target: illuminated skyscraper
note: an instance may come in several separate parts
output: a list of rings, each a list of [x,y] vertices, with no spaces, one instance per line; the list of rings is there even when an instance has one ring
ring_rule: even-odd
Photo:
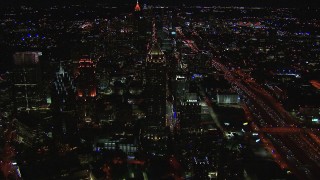
[[[97,94],[96,80],[95,73],[95,65],[92,59],[88,58],[83,58],[81,59],[80,59],[78,68],[79,74],[76,78],[77,89],[78,103],[79,107],[78,109],[80,116],[80,118],[84,120],[86,122],[91,122],[93,117],[95,114],[95,98]]]
[[[159,45],[156,38],[155,28],[154,26],[154,31],[153,36],[152,45],[148,53],[146,60],[146,83],[147,89],[146,87],[147,103],[147,113],[148,125],[160,126],[164,126],[165,122],[166,112],[166,85],[167,81],[166,74],[166,58]]]
[[[42,54],[39,52],[18,52],[13,55],[14,61],[15,66],[11,74],[12,74],[13,94],[15,107],[17,111],[24,111],[37,110],[40,105],[40,92],[41,74],[40,68],[39,57]]]
[[[56,74],[52,84],[52,88],[51,92],[52,96],[52,103],[51,105],[53,114],[53,118],[55,122],[54,125],[54,130],[53,132],[54,136],[62,138],[68,137],[72,137],[76,132],[76,126],[75,109],[76,105],[75,101],[76,93],[76,88],[73,83],[73,79],[68,72],[64,71],[64,70],[61,64],[59,70]]]
[[[80,59],[78,68],[79,72],[79,76],[77,78],[77,87],[78,97],[85,99],[89,97],[95,97],[96,95],[96,91],[95,72],[95,67],[94,63],[91,59],[87,58],[82,58],[84,59]]]

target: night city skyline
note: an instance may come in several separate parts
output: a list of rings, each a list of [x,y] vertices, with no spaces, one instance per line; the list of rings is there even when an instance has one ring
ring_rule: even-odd
[[[140,0],[140,4],[164,5],[168,6],[195,5],[203,6],[207,5],[216,6],[242,6],[255,7],[253,6],[260,7],[295,7],[299,8],[312,7],[319,7],[320,4],[318,2],[311,0],[306,0],[302,1],[298,0],[194,0],[190,1],[186,0],[164,0],[160,1],[156,0]],[[1,6],[9,6],[28,5],[37,6],[66,5],[75,4],[90,5],[101,4],[123,6],[130,6],[131,4],[135,4],[136,0],[14,0],[10,1],[4,1],[0,2]]]
[[[266,0],[218,0],[214,1],[200,0],[189,1],[167,0],[162,1],[150,0],[13,0],[0,2],[0,179],[9,180],[202,180],[233,180],[237,179],[252,180],[287,179],[316,180],[320,175],[320,11],[318,4],[312,1]]]

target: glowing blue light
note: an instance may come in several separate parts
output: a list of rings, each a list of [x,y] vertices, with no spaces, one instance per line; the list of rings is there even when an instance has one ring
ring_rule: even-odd
[[[175,118],[177,118],[177,115],[175,111],[173,114],[174,119]]]

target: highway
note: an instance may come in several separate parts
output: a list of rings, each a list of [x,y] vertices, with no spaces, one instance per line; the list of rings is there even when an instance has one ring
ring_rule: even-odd
[[[320,158],[320,146],[319,141],[314,141],[320,138],[319,136],[307,129],[298,128],[293,118],[284,109],[279,102],[254,82],[243,79],[235,74],[235,72],[231,71],[224,65],[219,62],[218,59],[213,59],[212,64],[216,69],[223,72],[227,81],[235,88],[241,97],[243,97],[246,103],[254,117],[254,122],[257,124],[254,130],[258,131],[262,139],[265,146],[271,153],[280,166],[284,168],[288,168],[300,179],[317,179],[320,175]]]
[[[211,65],[216,69],[223,72],[225,78],[232,86],[242,98],[246,107],[245,111],[250,114],[250,118],[253,131],[259,132],[259,136],[265,147],[270,153],[281,168],[289,170],[288,173],[294,173],[298,179],[317,179],[320,175],[320,167],[319,163],[320,151],[320,132],[314,130],[299,128],[294,118],[285,110],[280,102],[272,96],[257,83],[248,74],[244,73],[240,70],[234,70],[234,67],[229,67],[219,61],[219,58],[213,58],[211,61]],[[183,43],[189,47],[194,52],[198,52],[199,50],[197,46],[193,41],[186,38],[181,29],[177,29],[178,34],[181,38]],[[220,123],[215,116],[212,117],[219,128]],[[208,42],[211,52],[216,50]],[[203,98],[205,98],[205,93],[200,89],[200,93]],[[210,102],[206,101],[208,106],[211,106]],[[215,115],[215,113],[211,111],[211,115]]]

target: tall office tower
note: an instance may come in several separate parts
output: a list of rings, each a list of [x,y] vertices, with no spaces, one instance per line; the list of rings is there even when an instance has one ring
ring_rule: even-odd
[[[75,101],[76,93],[76,88],[73,82],[73,78],[69,74],[69,73],[64,71],[64,70],[60,63],[60,67],[58,72],[56,72],[54,80],[52,84],[52,109],[54,121],[55,121],[54,126],[54,130],[53,132],[54,136],[62,138],[63,137],[71,137],[76,134],[77,130],[75,107],[76,105]]]
[[[77,78],[77,87],[78,97],[82,99],[90,99],[90,97],[95,97],[96,95],[96,89],[95,70],[95,66],[94,61],[88,58],[82,58],[84,59],[80,59],[78,69],[79,70],[79,74]]]
[[[185,94],[185,96],[180,99],[179,107],[180,115],[180,121],[181,129],[198,128],[201,120],[201,115],[200,117],[201,112],[201,108],[199,98],[196,93],[189,93],[189,92]]]
[[[165,56],[160,47],[157,41],[155,29],[155,24],[153,27],[153,32],[152,45],[148,53],[146,60],[146,85],[147,107],[147,118],[149,126],[165,126],[166,108],[166,93],[167,85],[166,64],[166,60]]]
[[[95,72],[96,67],[95,64],[92,59],[88,58],[82,58],[81,60],[80,58],[78,69],[79,73],[77,77],[76,76],[77,91],[78,103],[79,107],[80,115],[83,120],[87,122],[91,122],[94,115],[95,107],[95,100],[97,93],[96,81]]]
[[[137,2],[131,17],[133,33],[132,37],[133,43],[133,44],[138,51],[139,54],[143,55],[145,54],[146,46],[146,35],[151,31],[151,27],[147,17],[148,11],[142,10],[139,5],[139,2]]]
[[[11,78],[12,78],[13,90],[13,100],[15,109],[19,112],[24,111],[37,110],[41,104],[40,87],[41,80],[41,76],[39,58],[42,52],[18,52],[13,55],[14,63],[14,67]]]

